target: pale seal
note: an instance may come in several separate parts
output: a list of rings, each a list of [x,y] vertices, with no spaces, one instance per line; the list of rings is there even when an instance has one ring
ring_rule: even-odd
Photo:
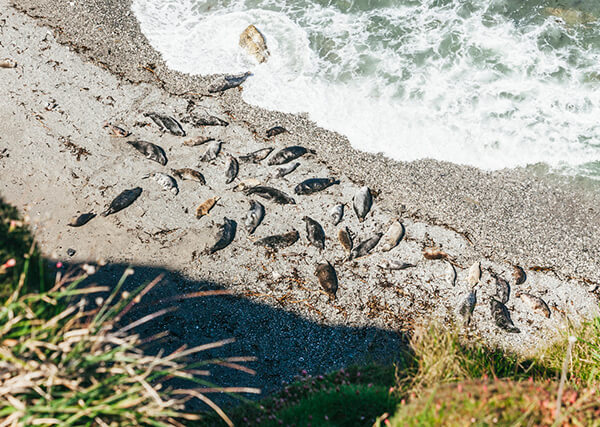
[[[355,195],[353,199],[353,207],[356,214],[360,222],[364,221],[372,206],[372,197],[370,189],[366,186],[362,186]]]
[[[171,192],[175,195],[177,195],[179,191],[176,180],[172,177],[166,174],[159,172],[153,172],[142,176],[142,180],[143,179],[151,178],[162,186],[166,190]]]
[[[467,283],[471,286],[473,286],[480,282],[481,276],[481,265],[479,261],[473,264],[469,269],[467,279]]]
[[[92,212],[88,212],[90,213],[85,213],[77,216],[71,219],[71,221],[66,225],[73,227],[78,227],[82,226],[86,224],[96,216],[96,214]]]
[[[269,147],[261,149],[260,149],[242,156],[240,156],[240,160],[247,162],[258,163],[268,157],[269,155],[273,150],[273,148]]]
[[[329,212],[329,216],[330,216],[332,220],[334,225],[336,225],[340,223],[343,218],[344,212],[344,204],[339,204],[335,205]]]
[[[395,220],[382,238],[382,242],[381,251],[387,252],[397,246],[402,239],[404,235],[405,231],[403,224],[399,221]]]

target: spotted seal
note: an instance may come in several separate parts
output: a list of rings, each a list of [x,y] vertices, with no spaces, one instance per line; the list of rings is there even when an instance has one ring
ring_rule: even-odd
[[[186,133],[178,121],[172,117],[153,112],[147,112],[149,113],[144,113],[144,117],[148,117],[154,121],[161,131],[167,131],[176,136],[181,136],[185,137]]]
[[[164,166],[167,164],[167,158],[165,153],[163,149],[159,146],[155,144],[146,141],[140,140],[136,140],[134,141],[127,141],[128,144],[144,155],[150,160],[157,162]]]
[[[299,235],[298,231],[294,230],[287,233],[269,236],[263,238],[253,243],[257,246],[262,246],[274,251],[288,247],[296,243],[299,239]]]
[[[225,75],[217,78],[209,85],[208,90],[211,93],[222,92],[227,90],[233,88],[237,87],[244,83],[247,78],[252,75],[251,71],[239,74],[231,75]]]
[[[176,180],[172,177],[164,173],[158,172],[153,172],[142,176],[142,179],[146,179],[151,178],[162,186],[166,190],[171,192],[175,195],[177,195],[179,191]]]
[[[248,234],[253,234],[256,229],[261,223],[264,217],[265,213],[265,208],[261,203],[254,200],[250,200],[250,207],[246,215],[244,220],[244,224]]]
[[[335,205],[329,212],[329,215],[332,220],[334,225],[338,225],[341,221],[343,219],[344,211],[344,204],[339,204]]]
[[[317,192],[322,191],[335,184],[339,184],[341,182],[333,178],[310,178],[300,183],[295,187],[294,192],[299,195],[309,195]]]
[[[214,138],[205,136],[197,136],[192,138],[191,138],[184,141],[183,144],[186,146],[192,147],[202,145],[209,142],[214,141]]]
[[[275,178],[281,178],[291,173],[297,169],[300,165],[299,161],[294,163],[290,163],[285,166],[276,169]]]
[[[490,308],[492,317],[496,325],[500,328],[508,332],[513,333],[520,333],[520,331],[514,324],[510,316],[508,308],[501,302],[492,297],[490,300]]]
[[[271,138],[278,135],[288,131],[284,127],[280,126],[274,126],[266,131],[266,134],[267,138]]]
[[[245,190],[244,193],[247,195],[256,195],[263,198],[274,202],[278,204],[295,204],[295,200],[289,196],[285,193],[277,189],[271,187],[263,186],[255,186]]]
[[[301,146],[291,146],[280,150],[273,155],[268,161],[268,165],[272,166],[285,164],[290,162],[308,153],[315,154],[315,151],[311,150]]]
[[[198,182],[203,185],[205,185],[206,181],[202,173],[196,170],[189,168],[183,168],[179,169],[171,169],[174,176],[182,180],[188,180]]]
[[[342,227],[338,232],[338,239],[345,253],[347,258],[350,259],[352,248],[353,250],[353,241],[351,232],[348,227]]]
[[[510,286],[508,282],[496,274],[494,273],[490,273],[495,280],[495,288],[496,292],[495,295],[499,301],[505,304],[508,302],[510,295]]]
[[[268,157],[269,155],[273,150],[273,148],[269,147],[261,149],[260,149],[242,156],[240,156],[240,160],[247,162],[258,163]]]
[[[210,249],[209,247],[208,253],[212,254],[227,247],[234,239],[236,234],[237,224],[235,221],[224,217],[223,220],[223,224],[219,225],[216,238],[217,238],[215,243]]]
[[[461,304],[459,308],[459,313],[463,318],[465,327],[470,325],[472,318],[473,313],[477,302],[477,289],[472,289],[469,293],[465,299]]]
[[[105,217],[111,214],[121,211],[129,206],[140,196],[142,192],[142,188],[138,187],[134,187],[136,188],[124,190],[112,201],[107,209],[101,215]]]
[[[384,234],[379,232],[366,239],[362,241],[352,250],[351,255],[351,259],[361,258],[367,255],[377,246],[383,235]]]
[[[373,201],[371,192],[368,186],[363,186],[358,190],[353,199],[353,207],[356,214],[360,222],[364,221],[372,206]]]
[[[306,225],[307,236],[310,243],[314,246],[322,250],[324,249],[325,245],[325,233],[321,225],[316,221],[308,216],[304,216],[301,220],[305,221]]]
[[[103,126],[104,128],[108,128],[112,135],[112,136],[119,137],[127,137],[131,135],[131,132],[128,131],[124,129],[109,122],[106,122]]]
[[[525,272],[524,269],[519,266],[515,265],[513,267],[513,277],[515,281],[515,284],[518,285],[523,284],[526,280],[527,277]]]
[[[527,304],[532,311],[538,314],[545,316],[546,318],[550,318],[551,314],[550,308],[548,306],[545,301],[541,298],[531,294],[522,292],[519,292],[515,295],[519,298],[525,303]]]
[[[226,184],[230,184],[237,177],[239,170],[239,164],[236,158],[228,153],[227,157],[226,170],[225,174],[226,178]]]
[[[409,268],[415,267],[415,264],[408,263],[396,260],[386,260],[376,266],[380,268],[385,270],[389,270],[393,271],[402,270]]]
[[[336,271],[330,263],[327,261],[324,263],[318,264],[315,270],[315,274],[321,286],[328,295],[330,300],[335,300],[338,287],[338,279]]]
[[[215,160],[218,156],[221,150],[222,144],[220,141],[214,141],[209,144],[209,145],[206,151],[202,157],[201,157],[200,161],[205,162],[211,162]]]

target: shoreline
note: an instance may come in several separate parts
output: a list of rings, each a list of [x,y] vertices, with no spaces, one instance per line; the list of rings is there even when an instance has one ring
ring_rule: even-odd
[[[210,281],[233,290],[238,297],[302,319],[302,328],[285,334],[287,350],[274,338],[265,337],[263,321],[277,331],[287,325],[272,319],[240,318],[228,325],[233,334],[256,344],[258,359],[285,361],[272,379],[267,371],[259,380],[271,389],[303,368],[319,374],[356,358],[384,355],[399,343],[388,337],[374,350],[382,335],[408,331],[425,319],[452,320],[457,306],[464,300],[469,266],[481,260],[483,273],[474,327],[467,335],[526,355],[551,342],[569,323],[598,314],[598,291],[589,287],[600,281],[596,260],[600,254],[600,195],[535,177],[529,170],[505,170],[491,173],[468,167],[428,160],[405,163],[354,150],[341,135],[319,128],[305,117],[263,110],[246,104],[236,88],[214,97],[205,90],[214,77],[187,76],[168,70],[142,36],[126,0],[109,0],[95,5],[45,0],[22,0],[17,7],[30,17],[10,9],[0,14],[9,24],[2,28],[0,55],[16,57],[18,68],[0,71],[5,80],[0,85],[10,100],[0,111],[0,142],[11,155],[0,159],[1,195],[27,215],[43,252],[51,258],[67,260],[67,248],[78,249],[72,261],[106,260],[113,263],[166,267],[196,281]],[[205,147],[184,147],[182,138],[160,133],[143,112],[157,110],[180,118],[191,112],[208,112],[231,122],[227,127],[198,128],[182,120],[189,137],[207,135],[224,141],[224,152],[238,156],[264,147],[280,148],[297,144],[316,150],[318,155],[300,159],[298,171],[281,180],[272,179],[272,170],[264,164],[240,164],[240,177],[230,185],[223,184],[224,158],[202,166],[208,185],[199,187],[182,180],[178,196],[163,192],[154,180],[139,180],[144,174],[163,169],[128,149],[122,139],[110,137],[101,124],[108,119],[133,131],[135,137],[164,146],[171,167],[193,167]],[[287,207],[264,202],[268,214],[256,237],[298,229],[301,241],[273,257],[259,249],[241,227],[249,199],[231,187],[252,176],[291,194],[296,183],[315,176],[335,176],[341,183],[313,196],[298,196],[298,205]],[[515,263],[527,269],[527,283],[513,289],[540,293],[554,310],[551,320],[540,319],[515,298],[508,303],[514,320],[522,329],[521,335],[500,332],[490,319],[488,299],[495,293],[490,270],[510,278]],[[377,252],[362,260],[346,262],[327,214],[333,202],[347,203],[345,222],[360,239],[387,228],[394,218],[402,218],[407,235],[392,252]],[[124,188],[143,187],[143,198],[117,215],[96,219],[76,230],[65,225],[78,210],[100,210]],[[333,305],[320,291],[314,275],[315,264],[324,258],[332,261],[340,279],[339,297]],[[215,226],[226,216],[238,220],[240,231],[231,246],[212,256],[202,256],[201,251],[214,240]],[[376,193],[374,209],[365,223],[359,223],[350,206],[353,195],[365,183]],[[308,245],[301,216],[313,215],[324,227],[328,237],[324,253]],[[458,284],[447,284],[446,262],[424,260],[420,250],[429,245],[440,245],[457,265]],[[191,213],[200,202],[217,195],[222,199],[208,217],[197,220]],[[417,264],[414,269],[384,273],[376,264],[392,258]],[[370,328],[367,337],[349,337],[339,332],[333,346],[327,328]],[[290,132],[269,140],[261,136],[273,125],[285,126]],[[309,344],[324,354],[309,360],[297,356]],[[201,324],[192,310],[176,320]],[[84,150],[81,158],[71,151],[66,141]],[[196,328],[184,332],[184,340],[197,338]],[[224,304],[218,317],[226,323],[229,308]],[[54,98],[58,107],[46,111],[43,106]],[[214,334],[223,325],[211,325]]]

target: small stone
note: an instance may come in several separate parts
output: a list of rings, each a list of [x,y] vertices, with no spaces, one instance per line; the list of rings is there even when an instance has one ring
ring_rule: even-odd
[[[67,255],[71,257],[74,255],[75,255],[76,252],[77,251],[71,248],[68,248],[67,251]]]

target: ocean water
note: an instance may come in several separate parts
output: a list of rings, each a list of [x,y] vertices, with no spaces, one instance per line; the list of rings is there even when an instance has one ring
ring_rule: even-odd
[[[589,0],[259,0],[134,0],[132,9],[150,43],[162,54],[169,68],[192,74],[231,73],[250,70],[254,74],[244,85],[243,97],[247,102],[270,109],[296,113],[306,112],[319,125],[346,135],[353,146],[363,151],[380,152],[399,161],[431,158],[480,167],[488,170],[542,164],[550,171],[600,179],[600,2]],[[264,33],[271,55],[267,63],[259,64],[239,47],[239,34],[251,23]]]

